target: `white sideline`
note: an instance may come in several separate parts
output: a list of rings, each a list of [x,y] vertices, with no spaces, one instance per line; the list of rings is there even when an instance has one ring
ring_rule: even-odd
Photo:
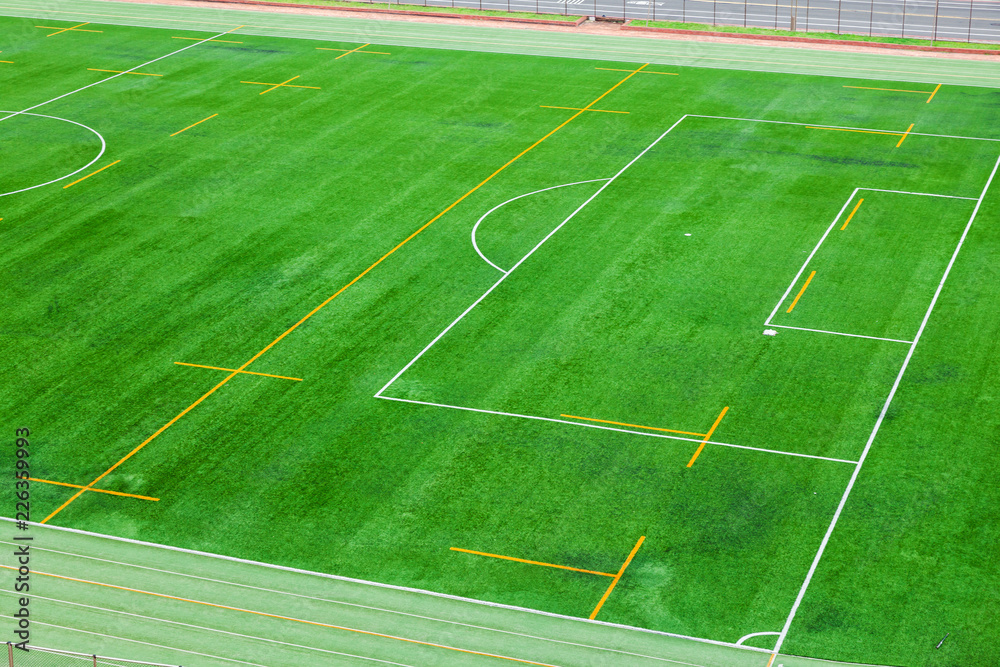
[[[131,68],[127,70],[93,83],[87,85],[17,112],[1,112],[10,114],[0,118],[0,122],[15,116],[23,114],[74,94],[114,79],[146,66],[195,47],[206,42],[230,33],[237,29],[232,29],[202,40],[181,48],[172,52]]]
[[[596,625],[650,634],[694,641],[702,643],[767,653],[766,649],[736,645],[732,643],[598,620],[572,616],[512,605],[459,596],[421,589],[390,584],[307,570],[235,557],[99,533],[66,527],[27,521],[26,523],[35,527],[99,538],[221,560],[345,582],[463,602],[494,608],[527,613],[592,625]],[[0,516],[0,520],[12,523],[21,523],[10,517]]]
[[[891,130],[828,125],[815,123],[808,123],[745,118],[695,114],[687,114],[687,116],[693,117],[750,122],[814,127],[827,129],[848,130],[853,130],[865,132],[874,132],[900,135],[904,133],[897,130]],[[975,140],[980,141],[1000,142],[1000,139],[992,138],[972,137],[914,132],[908,132],[908,136],[922,136],[955,139]]]
[[[611,179],[593,179],[589,180],[559,185],[541,189],[514,197],[494,207],[481,216],[474,225],[472,229],[471,236],[472,244],[479,256],[487,263],[505,275],[508,271],[502,269],[491,261],[482,253],[477,244],[476,237],[477,230],[481,222],[496,210],[510,203],[519,199],[550,190],[566,187],[574,185],[594,182],[607,181]]]
[[[924,196],[940,198],[946,198],[959,199],[973,201],[978,199],[974,197],[968,197],[930,193],[914,192],[887,189],[873,188],[865,188],[863,187],[858,190],[902,194],[920,196]]]
[[[780,635],[780,632],[772,631],[766,631],[762,632],[757,632],[748,634],[740,638],[736,643],[738,645],[743,645],[743,642],[751,638],[759,636],[774,635]]]
[[[999,156],[978,199],[974,209],[940,281],[919,328],[899,371],[853,473],[810,567],[780,634],[773,653],[778,653],[820,561],[845,505],[867,457],[916,348],[921,338],[949,275],[1000,165]]]
[[[502,416],[513,417],[585,427],[651,437],[714,445],[796,457],[806,458],[845,463],[856,465],[857,461],[848,460],[777,450],[692,438],[617,428],[582,422],[514,413],[481,409],[385,396],[375,396],[380,399],[428,406],[446,408]]]
[[[848,333],[814,329],[809,328],[797,327],[786,325],[778,325],[768,322],[764,326],[770,326],[789,329],[830,334],[850,337],[863,338],[877,340],[910,344],[913,342],[899,339],[895,339]]]
[[[382,398],[381,394],[448,332],[481,302],[495,289],[515,270],[548,240],[630,167],[658,143],[689,115],[685,114],[672,125],[647,147],[630,161],[568,216],[527,253],[510,269],[455,319],[394,376],[375,394],[375,398]]]
[[[106,638],[149,646],[194,655],[246,665],[253,667],[267,667],[269,666],[208,654],[147,642],[111,635],[43,622],[36,620],[32,620],[31,622],[38,625],[62,629]],[[15,620],[13,616],[4,616]]]
[[[99,132],[88,126],[73,120],[47,115],[22,112],[12,112],[0,110],[0,114],[7,113],[13,115],[22,114],[28,116],[47,118],[67,122],[85,128],[97,136],[101,143],[101,147],[96,157],[86,164],[78,169],[61,177],[44,183],[31,186],[22,189],[4,193],[0,193],[0,197],[16,194],[55,183],[68,178],[86,169],[95,163],[102,157],[106,150],[106,142],[103,136]]]
[[[467,623],[367,605],[267,588],[157,568],[42,547],[32,546],[33,550],[41,551],[90,560],[193,579],[243,588],[292,597],[369,610],[470,628],[552,643],[626,655],[675,664],[692,665],[684,662],[616,649],[573,642]],[[17,543],[0,540],[0,543],[17,547]]]

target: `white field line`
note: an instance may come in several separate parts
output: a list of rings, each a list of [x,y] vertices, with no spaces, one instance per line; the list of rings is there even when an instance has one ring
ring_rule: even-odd
[[[815,255],[856,195],[860,188],[855,188],[836,216],[806,259],[805,261],[772,311],[765,322],[765,326],[770,326],[771,321],[787,298],[794,287]]]
[[[10,114],[0,118],[0,122],[15,116],[26,113],[38,108],[95,86],[102,84],[146,66],[195,47],[203,43],[230,33],[239,28],[226,31],[184,47],[134,67],[130,69],[77,89],[40,103],[17,112],[6,112]]]
[[[500,278],[454,320],[397,373],[375,394],[375,398],[382,398],[381,394],[389,387],[449,331],[480,303],[550,238],[598,196],[629,168],[683,121],[688,115],[684,115],[678,120],[641,152],[630,161],[612,177],[605,182],[596,192],[587,199],[540,241]]]
[[[291,647],[341,656],[360,659],[366,661],[402,667],[412,667],[414,666],[359,655],[302,645],[212,628],[166,619],[142,615],[135,613],[95,606],[53,598],[33,595],[32,598],[89,609],[132,617],[155,622],[182,626],[188,628],[223,634],[235,637],[254,640]]]
[[[78,169],[64,176],[49,181],[44,183],[31,186],[10,192],[0,193],[0,197],[6,196],[23,192],[55,183],[68,178],[86,169],[95,163],[102,157],[106,150],[106,142],[103,136],[99,132],[88,126],[73,120],[48,115],[20,112],[0,111],[0,114],[7,113],[13,115],[24,114],[22,115],[46,118],[67,122],[81,127],[91,132],[97,136],[101,143],[101,147],[96,157],[86,164]]]
[[[743,642],[751,638],[759,636],[776,635],[780,635],[780,632],[772,631],[767,631],[763,632],[757,632],[748,634],[740,638],[736,643],[738,645],[743,645]]]
[[[642,436],[709,444],[720,446],[789,456],[822,460],[856,465],[856,461],[825,457],[735,444],[655,433],[617,428],[582,422],[514,413],[481,409],[385,396],[376,396],[381,399],[434,407],[446,408],[479,413],[572,425],[582,427],[626,433]]]
[[[865,188],[863,187],[858,190],[891,193],[904,194],[908,195],[958,199],[973,201],[977,201],[977,198],[950,195],[916,192],[903,191],[886,189],[870,188]],[[915,134],[911,132],[910,134]]]
[[[592,619],[577,617],[534,609],[453,595],[422,589],[407,587],[313,571],[190,549],[132,539],[66,527],[27,521],[28,525],[45,530],[50,530],[110,540],[139,546],[148,547],[281,571],[385,589],[428,596],[443,599],[474,604],[492,608],[508,610],[574,622],[608,627],[660,636],[665,636],[708,644],[768,653],[767,649],[759,649],[754,647],[738,646],[732,643]],[[0,521],[15,523],[15,519],[0,515]]]
[[[777,325],[769,322],[766,326],[770,326],[789,329],[830,334],[850,337],[863,338],[877,340],[910,344],[913,342],[911,341],[896,339],[886,338],[855,334],[807,328],[784,325]]]
[[[693,117],[750,122],[814,127],[827,129],[850,130],[895,134],[900,135],[905,134],[898,130],[891,130],[828,125],[815,123],[808,123],[744,118],[694,114],[687,114],[687,116]],[[1000,139],[951,135],[909,132],[908,136],[922,136],[955,139],[1000,142]]]
[[[269,666],[208,654],[137,640],[64,626],[34,620],[30,621],[34,624],[82,633],[115,640],[133,643],[204,657],[256,667],[267,667]],[[15,620],[13,616],[6,616]]]
[[[551,643],[626,655],[657,661],[685,665],[694,665],[689,663],[621,650],[537,636],[533,635],[416,614],[366,605],[295,593],[195,575],[70,552],[34,546],[31,549],[117,565],[193,579],[303,599],[363,609],[452,625],[509,635]],[[0,544],[17,546],[17,543],[0,540]]]
[[[422,640],[416,640],[386,633],[365,630],[293,617],[232,606],[225,606],[225,610],[242,612],[270,618],[273,620],[298,622],[316,626],[324,626],[328,630],[338,630],[378,637],[382,639],[389,639],[416,644],[428,647],[457,651],[467,653],[476,653],[482,656],[509,660],[517,662],[526,662],[526,660],[498,654],[459,648],[454,646]],[[220,606],[216,604],[191,598],[174,598],[182,601],[211,606]],[[101,586],[110,586],[110,584],[84,579],[74,579],[73,581]],[[128,591],[150,595],[163,595],[157,593],[140,589],[129,588]],[[35,573],[44,576],[49,573],[36,570]],[[548,667],[559,667],[543,663],[536,663]]]
[[[506,274],[508,271],[502,269],[487,258],[481,251],[477,244],[476,237],[476,233],[479,226],[490,214],[509,203],[528,196],[555,189],[581,184],[604,181],[607,181],[611,179],[592,179],[589,180],[554,186],[538,190],[517,196],[495,206],[480,217],[472,228],[471,236],[472,244],[476,251],[483,260],[502,273]]]
[[[941,279],[912,344],[909,349],[862,453],[809,569],[780,634],[773,653],[778,653],[802,601],[846,503],[885,417],[941,293],[952,268],[958,256],[990,186],[1000,166],[999,156],[978,199],[974,209]]]

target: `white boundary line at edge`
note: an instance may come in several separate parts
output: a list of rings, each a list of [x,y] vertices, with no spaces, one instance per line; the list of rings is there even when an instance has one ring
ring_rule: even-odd
[[[392,397],[384,396],[376,396],[380,399],[436,407],[446,408],[502,416],[513,417],[585,427],[644,436],[698,443],[702,443],[740,449],[797,457],[845,463],[856,465],[857,461],[841,459],[770,449],[699,439],[610,427],[582,422],[576,422],[553,418],[490,410]]]
[[[753,647],[741,646],[727,642],[696,637],[586,618],[572,616],[528,608],[481,600],[410,587],[401,586],[296,568],[235,557],[104,534],[66,527],[28,521],[24,522],[35,527],[112,540],[140,546],[157,548],[175,552],[207,557],[222,560],[339,581],[410,593],[426,595],[439,598],[526,613],[589,624],[628,630],[727,647],[766,653],[770,651]],[[0,521],[16,523],[14,519],[0,515]]]
[[[777,655],[793,621],[839,519],[845,505],[878,433],[911,359],[920,340],[949,275],[1000,165],[1000,157],[998,157],[967,224],[948,264],[898,374],[890,391],[853,473],[810,567],[772,652]]]

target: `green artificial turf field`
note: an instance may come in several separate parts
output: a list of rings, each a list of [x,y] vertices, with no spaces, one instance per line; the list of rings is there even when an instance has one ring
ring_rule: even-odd
[[[33,521],[720,642],[768,650],[744,653],[766,666],[777,643],[782,654],[871,663],[929,666],[993,664],[997,659],[997,467],[998,185],[1000,91],[990,88],[454,51],[241,34],[235,25],[204,32],[0,17],[0,226],[4,247],[0,362],[6,379],[0,401],[9,428],[30,427]]]

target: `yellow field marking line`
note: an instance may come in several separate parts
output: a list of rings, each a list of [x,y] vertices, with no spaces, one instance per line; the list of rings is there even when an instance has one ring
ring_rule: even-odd
[[[238,368],[223,379],[203,395],[160,428],[93,481],[86,488],[91,487],[134,455],[176,422],[223,386],[297,328],[427,228],[523,156],[581,115],[584,111],[578,111],[507,162],[387,252],[367,268],[308,313]],[[588,109],[615,90],[648,65],[648,62],[610,88],[590,103],[583,109]],[[42,524],[48,522],[83,493],[82,489],[42,520]]]
[[[615,574],[588,570],[567,566],[512,557],[484,552],[476,551],[453,547],[449,549],[454,551],[500,559],[535,565],[555,568],[609,577],[615,577]]]
[[[594,69],[608,71],[633,72],[639,72],[639,70],[618,69],[610,68],[604,68],[598,67]],[[643,71],[640,73],[649,74],[658,74],[679,76],[679,73],[673,73],[654,71],[650,71]]]
[[[451,650],[463,653],[507,660],[524,664],[535,665],[542,667],[557,667],[553,665],[486,652],[477,651],[370,631],[325,623],[219,604],[110,584],[38,571],[33,574],[80,583],[88,584],[122,591],[138,593],[160,598],[186,602],[214,608],[241,612],[263,617],[289,621],[320,627],[347,631],[365,635],[391,639],[408,643]],[[4,569],[18,570],[15,566],[0,565]]]
[[[318,87],[295,85],[289,85],[289,82],[301,77],[301,75],[297,75],[284,82],[276,84],[247,81],[241,81],[241,83],[248,84],[272,86],[259,94],[262,95],[275,89],[281,87],[305,88],[314,89],[321,89]]]
[[[794,308],[816,274],[816,271],[812,271],[802,287],[785,313],[790,313]]]
[[[707,443],[711,438],[712,435],[728,411],[729,407],[725,406],[720,413],[703,440],[690,460],[687,465],[688,468],[692,467]]]
[[[769,661],[766,667],[771,667],[777,655],[776,653],[772,654],[771,655]]]
[[[540,105],[540,108],[560,109],[582,111],[584,110],[589,111],[609,113],[625,114],[629,114],[631,112],[621,111],[608,110],[594,109],[584,109],[572,107],[552,106],[544,105]]]
[[[163,75],[159,74],[155,74],[143,73],[131,71],[124,71],[105,69],[88,68],[88,71],[108,72],[112,73],[123,74],[132,74],[146,76],[162,77]]]
[[[203,365],[181,362],[173,362],[177,365],[180,365],[201,368],[225,371],[229,372],[263,376],[268,377],[298,381],[305,381],[301,378],[291,377],[241,370]]]
[[[14,64],[13,61],[0,60],[0,63],[13,64]]]
[[[188,126],[168,136],[172,137],[196,126],[219,115],[220,114],[216,113],[193,124]]]
[[[910,132],[914,126],[912,122],[906,131],[902,136],[896,146],[896,148],[900,147],[903,142]]]
[[[205,41],[227,43],[240,44],[244,43],[240,41],[222,40],[214,39],[204,40],[201,38],[188,37],[174,36],[173,39],[187,40],[192,41]]]
[[[842,86],[847,88],[895,92],[914,93],[929,95],[929,96],[926,102],[930,103],[936,93],[941,87],[942,84],[938,84],[936,88],[932,91],[920,90],[895,89],[855,86]]]
[[[373,54],[387,55],[391,55],[391,53],[385,52],[380,52],[368,51],[360,50],[361,47],[352,50],[321,47],[315,47],[319,50],[335,51],[342,52],[347,52],[343,55],[354,52]]]
[[[560,417],[596,422],[649,430],[699,436],[705,436],[708,434],[682,431],[657,427],[652,427],[619,422],[599,419],[583,417],[565,414],[561,414]]]
[[[60,29],[61,28],[50,26],[34,26],[37,28],[58,30],[55,32],[45,36],[47,37],[52,36],[69,31],[74,31],[96,33],[101,33],[104,31],[98,30],[80,30],[79,27],[90,24],[90,22],[84,22],[72,27]]]
[[[102,489],[88,489],[91,491],[113,495],[153,501],[159,501],[159,499],[157,498],[135,494],[125,493]],[[27,478],[31,481],[80,489],[85,488],[79,485],[53,481],[37,478],[31,478]]]
[[[645,535],[640,537],[620,569],[613,579],[611,583],[599,602],[588,618],[594,620],[601,608],[608,598],[637,552],[645,540]]]
[[[122,160],[117,160],[83,177],[64,186],[63,189],[66,189],[104,170],[113,166]]]
[[[847,218],[845,222],[839,230],[845,230],[851,220],[865,199],[861,198],[856,205]]]

